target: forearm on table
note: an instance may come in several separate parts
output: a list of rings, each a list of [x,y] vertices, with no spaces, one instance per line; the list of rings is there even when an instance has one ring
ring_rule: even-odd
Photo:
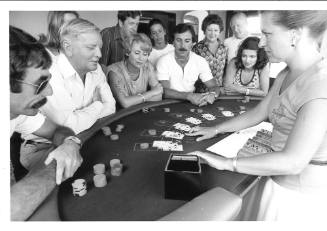
[[[232,132],[241,130],[250,127],[254,126],[265,120],[267,117],[265,113],[260,111],[261,110],[257,107],[254,108],[246,112],[222,123],[215,126],[217,129],[219,133],[228,132]]]
[[[148,101],[161,101],[162,99],[162,94],[156,94],[158,95],[154,95],[147,100]]]
[[[168,88],[164,88],[164,98],[179,99],[188,100],[188,98],[187,98],[190,93],[188,92],[181,92]]]
[[[73,130],[67,127],[59,126],[55,131],[52,139],[52,143],[56,146],[57,146],[61,145],[64,141],[65,138],[69,136],[74,136],[75,134]]]
[[[116,104],[111,102],[107,102],[109,103],[103,103],[103,108],[99,115],[98,114],[98,118],[102,118],[106,116],[110,115],[116,112]]]
[[[22,221],[28,219],[32,214],[51,192],[55,188],[56,184],[55,173],[56,175],[56,163],[54,162],[50,163],[49,165],[45,166],[42,159],[38,165],[27,174],[23,179],[19,181],[11,187],[11,220],[16,221]]]

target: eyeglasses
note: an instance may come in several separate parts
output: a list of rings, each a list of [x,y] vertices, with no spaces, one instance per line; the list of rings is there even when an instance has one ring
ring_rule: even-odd
[[[18,82],[29,85],[36,87],[37,87],[35,93],[37,95],[41,92],[46,88],[48,84],[50,79],[51,79],[51,76],[49,77],[45,80],[43,81],[38,85],[27,82],[20,80],[15,80]]]

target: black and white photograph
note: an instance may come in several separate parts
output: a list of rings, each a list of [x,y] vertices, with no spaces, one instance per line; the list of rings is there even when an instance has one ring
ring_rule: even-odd
[[[56,226],[63,221],[77,222],[78,229],[88,230],[93,227],[109,229],[161,228],[178,229],[218,229],[220,224],[211,221],[226,221],[220,229],[228,229],[233,223],[238,230],[249,224],[261,224],[260,229],[277,230],[268,224],[290,223],[300,228],[302,224],[317,224],[316,230],[322,229],[320,225],[326,218],[327,193],[327,2],[264,1],[30,1],[1,3],[2,53],[1,58],[5,75],[10,77],[9,85],[2,84],[1,92],[5,108],[2,119],[4,152],[1,158],[1,175],[3,182],[1,220],[18,230],[17,221],[32,221],[33,230],[52,228],[50,221]]]

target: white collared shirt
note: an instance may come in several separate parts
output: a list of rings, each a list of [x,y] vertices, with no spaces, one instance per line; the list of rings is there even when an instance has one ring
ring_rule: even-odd
[[[53,91],[52,95],[48,97],[48,101],[41,109],[42,113],[58,124],[70,128],[77,134],[91,127],[98,119],[116,112],[115,103],[116,103],[106,79],[105,75],[102,70],[100,64],[95,71],[91,71],[86,74],[85,83],[84,85],[78,74],[64,54],[60,53],[56,62],[51,66],[50,71],[52,75],[50,82]],[[95,91],[97,87],[101,87],[101,97],[104,102],[96,101],[93,100]]]
[[[38,113],[37,115],[33,116],[19,115],[19,116],[15,118],[10,120],[10,138],[15,131],[21,133],[22,135],[26,135],[31,134],[39,129],[43,124],[45,120],[45,118],[42,114]]]
[[[234,36],[233,36],[226,39],[225,38],[224,45],[226,46],[227,50],[227,62],[229,63],[231,59],[232,59],[237,56],[237,54],[239,47],[245,38],[248,38],[246,37],[245,37],[241,39],[237,38]]]
[[[207,82],[213,78],[209,65],[204,58],[198,55],[193,52],[190,52],[190,56],[188,61],[183,70],[180,65],[176,62],[175,57],[175,51],[172,51],[158,59],[157,67],[158,81],[167,80],[170,82],[170,88],[177,91],[184,92],[193,92],[195,89],[194,85],[199,77],[203,82]]]

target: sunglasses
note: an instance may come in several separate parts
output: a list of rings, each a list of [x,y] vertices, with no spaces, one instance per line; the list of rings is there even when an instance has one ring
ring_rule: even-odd
[[[43,91],[47,86],[49,82],[49,81],[51,78],[51,76],[49,77],[45,80],[43,81],[38,85],[27,82],[20,80],[15,80],[18,82],[29,85],[36,87],[37,87],[35,93],[37,95]]]

